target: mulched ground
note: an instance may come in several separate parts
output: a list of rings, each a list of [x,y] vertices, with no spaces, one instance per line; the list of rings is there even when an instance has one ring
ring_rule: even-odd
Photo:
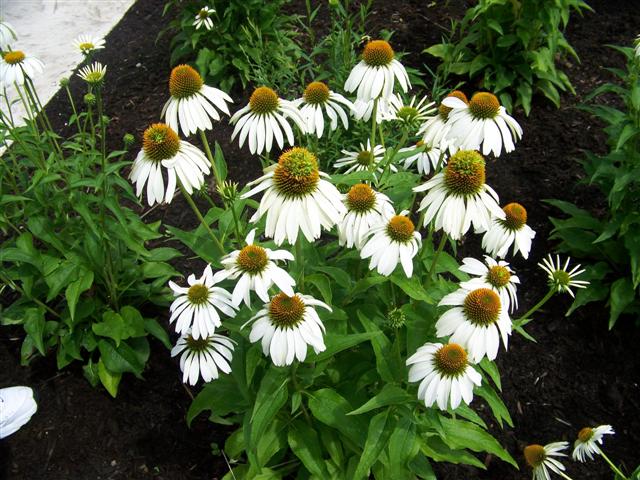
[[[26,384],[35,388],[40,408],[29,424],[0,444],[0,478],[27,479],[218,479],[228,471],[224,459],[210,455],[212,442],[222,447],[226,431],[200,418],[188,429],[183,418],[190,402],[190,391],[180,383],[179,369],[161,345],[155,343],[144,382],[125,375],[117,401],[110,398],[105,391],[90,388],[76,365],[57,373],[54,357],[34,360],[28,368],[19,367],[20,329],[0,329],[0,386]],[[491,424],[492,432],[522,465],[520,473],[493,457],[482,458],[489,469],[485,471],[439,463],[435,467],[439,480],[479,479],[505,480],[530,478],[520,453],[526,444],[572,439],[582,426],[610,423],[617,433],[606,441],[606,451],[629,471],[639,462],[637,447],[640,441],[640,356],[636,354],[640,333],[629,318],[621,319],[613,332],[607,332],[607,311],[597,305],[565,318],[569,297],[555,297],[528,328],[539,343],[531,343],[514,334],[508,352],[500,354],[499,363],[503,379],[503,397],[516,424],[513,429]],[[488,165],[488,182],[501,194],[502,202],[517,201],[527,206],[537,236],[529,261],[517,259],[512,262],[522,282],[520,293],[521,312],[532,305],[546,292],[545,275],[535,265],[553,246],[546,239],[551,229],[547,217],[558,213],[539,201],[546,198],[568,199],[596,212],[602,208],[603,200],[593,189],[575,184],[583,175],[578,163],[585,150],[604,152],[604,138],[594,121],[575,107],[591,89],[610,78],[603,66],[623,67],[623,59],[603,44],[630,44],[637,33],[640,15],[632,0],[590,0],[595,12],[573,17],[566,35],[583,62],[566,61],[564,67],[577,90],[577,96],[563,95],[563,108],[558,110],[537,98],[529,118],[516,113],[525,133],[515,152]],[[119,148],[124,133],[140,134],[150,123],[157,121],[167,95],[168,61],[168,36],[156,41],[157,34],[166,24],[156,0],[139,0],[107,38],[107,47],[96,59],[109,65],[106,112],[113,118],[109,130],[112,148]],[[375,2],[368,29],[374,37],[381,28],[394,29],[394,48],[408,52],[407,61],[418,68],[425,63],[434,69],[436,62],[420,51],[438,41],[451,18],[459,18],[470,2],[382,1]],[[231,178],[242,183],[258,175],[258,161],[228,142],[232,129],[223,121],[210,137],[221,143],[229,163]],[[187,228],[196,223],[187,210],[174,203],[170,208],[159,209],[153,214],[171,224]],[[582,465],[570,464],[572,478],[595,479],[612,478],[602,461]],[[65,97],[57,95],[47,107],[57,129],[64,131],[69,112]],[[288,11],[304,13],[304,1],[295,1]],[[233,92],[236,105],[242,104],[247,92]],[[462,250],[477,253],[477,242],[469,241]],[[70,85],[80,95],[81,85],[75,78]],[[326,1],[319,22],[326,14]]]

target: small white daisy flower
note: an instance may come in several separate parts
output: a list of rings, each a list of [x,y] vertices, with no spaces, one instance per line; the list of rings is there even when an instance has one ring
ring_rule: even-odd
[[[562,451],[568,448],[569,444],[563,441],[551,443],[544,446],[535,444],[525,447],[524,452],[524,456],[527,463],[532,469],[533,476],[533,480],[550,480],[550,471],[562,476],[565,468],[558,460],[552,457],[565,457],[566,455]]]
[[[199,10],[195,17],[195,19],[192,25],[199,29],[204,26],[205,30],[211,30],[213,26],[213,22],[210,17],[216,12],[216,9],[205,6]]]
[[[485,263],[470,257],[464,258],[459,269],[476,277],[465,282],[461,282],[460,286],[468,290],[473,290],[479,288],[488,288],[495,291],[499,294],[502,305],[509,308],[511,312],[518,308],[517,291],[516,285],[520,283],[519,279],[514,273],[507,262],[503,261],[497,261],[490,257],[485,255]]]
[[[527,260],[531,247],[532,241],[537,233],[526,224],[527,218],[527,211],[523,206],[517,203],[511,203],[502,208],[505,214],[504,218],[493,218],[491,225],[483,237],[482,242],[482,248],[491,255],[501,258],[505,258],[511,245],[513,244],[513,253],[514,257],[518,252]]]
[[[575,461],[586,462],[587,457],[591,460],[593,460],[593,455],[600,455],[602,452],[598,444],[602,445],[604,435],[613,435],[615,433],[611,425],[601,425],[593,428],[586,427],[580,430],[578,434],[578,437],[574,444],[574,449],[572,455],[572,459]]]
[[[425,144],[434,146],[443,151],[447,150],[451,153],[455,153],[458,149],[454,141],[448,138],[448,134],[450,126],[447,122],[451,108],[440,102],[438,109],[438,114],[427,119],[418,131],[418,135],[422,135],[422,140]],[[447,97],[454,97],[459,99],[465,103],[469,103],[466,96],[462,91],[455,90],[448,94]]]
[[[437,148],[435,147],[431,147],[420,139],[415,146],[401,148],[398,153],[411,152],[415,152],[404,160],[404,168],[409,169],[415,162],[418,172],[422,175],[429,175],[432,168],[435,172],[439,163],[446,164],[446,155]],[[442,161],[441,158],[441,152],[442,156]]]
[[[314,134],[321,139],[325,129],[325,121],[323,108],[329,120],[329,127],[333,132],[338,126],[338,119],[340,119],[345,129],[348,129],[348,118],[349,112],[353,109],[353,105],[350,101],[340,94],[330,90],[325,83],[316,81],[310,83],[305,89],[303,97],[292,102],[296,107],[300,108],[300,113],[306,124],[306,132],[309,134]]]
[[[0,389],[0,439],[6,438],[17,431],[30,420],[33,415],[37,410],[37,405],[33,396],[33,391],[30,387],[22,386],[15,386]]]
[[[360,171],[371,171],[377,180],[377,173],[382,173],[383,169],[379,164],[384,157],[385,149],[382,145],[376,145],[372,150],[370,140],[367,140],[366,148],[361,142],[359,151],[352,151],[342,150],[341,152],[344,156],[336,160],[333,167],[339,169],[347,167],[344,173],[347,174]],[[389,165],[392,172],[397,172],[397,168],[393,165]]]
[[[426,210],[424,221],[425,226],[435,219],[435,228],[444,230],[452,239],[459,240],[473,224],[475,233],[484,232],[489,228],[492,216],[501,219],[505,218],[505,213],[498,205],[498,195],[489,185],[485,184],[485,161],[481,154],[475,151],[467,150],[460,150],[450,158],[444,170],[420,186],[412,188],[414,192],[428,191],[427,195],[421,201],[419,211]]]
[[[221,320],[218,310],[230,317],[234,317],[236,307],[233,303],[231,294],[224,289],[214,286],[222,280],[213,276],[211,266],[207,265],[201,277],[197,279],[194,274],[190,274],[187,280],[189,287],[181,287],[169,280],[169,286],[173,292],[175,299],[170,307],[171,316],[168,323],[176,322],[175,328],[177,333],[184,334],[188,332],[196,339],[203,338],[215,333],[215,329],[221,325]]]
[[[233,342],[225,336],[214,334],[199,338],[193,337],[189,330],[179,338],[171,353],[172,358],[180,354],[180,368],[183,373],[183,382],[194,386],[201,376],[206,383],[218,378],[220,371],[227,374],[231,372],[231,364],[234,347]]]
[[[89,84],[98,86],[102,84],[103,81],[106,74],[107,67],[99,62],[94,62],[93,64],[82,67],[78,73],[78,76],[83,80]]]
[[[95,37],[89,34],[82,34],[73,40],[73,46],[81,52],[85,56],[91,53],[96,50],[105,48],[105,40],[99,37]]]
[[[446,97],[442,103],[453,110],[449,112],[447,124],[451,126],[447,136],[454,139],[459,149],[479,150],[482,145],[482,154],[487,155],[492,152],[495,157],[499,157],[504,145],[504,150],[507,154],[515,149],[514,142],[519,140],[522,136],[522,129],[515,119],[508,115],[505,108],[501,106],[496,96],[487,92],[477,92],[471,99],[468,104],[455,97]]]
[[[408,75],[403,65],[394,58],[395,54],[389,43],[383,40],[374,40],[367,43],[362,54],[362,59],[352,70],[345,83],[344,90],[350,93],[357,90],[357,98],[365,102],[376,99],[381,96],[388,99],[392,95],[396,78],[402,90],[405,94],[411,86]]]
[[[316,156],[305,148],[295,147],[284,152],[280,157],[278,163],[266,168],[264,175],[248,185],[258,184],[241,198],[247,198],[265,190],[257,210],[249,221],[255,223],[266,213],[265,236],[274,239],[276,245],[281,245],[285,239],[293,246],[300,230],[310,243],[320,237],[322,228],[328,230],[341,220],[346,210],[342,202],[340,192],[327,180],[329,176],[319,170]]]
[[[186,137],[199,130],[204,131],[212,129],[212,120],[219,121],[221,117],[217,109],[230,116],[226,102],[234,103],[231,97],[221,90],[205,85],[203,79],[196,70],[187,65],[177,65],[171,72],[169,82],[170,97],[162,109],[161,116],[174,131],[178,132],[179,128]]]
[[[33,79],[36,74],[44,72],[44,63],[35,57],[27,56],[24,52],[17,50],[3,52],[0,59],[0,84],[10,85],[15,83],[20,86],[25,83],[25,77]]]
[[[387,110],[383,112],[383,119],[386,121],[394,121],[399,123],[407,128],[416,129],[431,115],[436,111],[434,102],[429,102],[427,97],[423,96],[418,102],[416,95],[412,96],[408,103],[404,102],[402,96],[398,94],[393,94],[389,100],[389,106]]]
[[[157,202],[171,203],[177,186],[177,178],[189,194],[198,189],[204,184],[204,175],[209,173],[209,164],[203,152],[188,142],[180,140],[176,132],[163,123],[152,124],[143,134],[143,146],[133,163],[129,178],[136,186],[136,196],[141,197],[146,183],[147,200],[150,207]],[[168,178],[166,189],[162,171],[162,166],[167,170]]]
[[[345,245],[349,248],[355,247],[361,249],[371,228],[383,222],[385,218],[391,218],[394,214],[394,209],[390,200],[386,195],[375,191],[368,185],[364,184],[356,184],[350,188],[347,194],[343,195],[343,201],[347,209],[347,213],[339,223],[337,227],[339,236],[339,243],[341,247]]]
[[[463,287],[443,297],[437,306],[453,306],[436,321],[436,336],[443,337],[451,335],[449,342],[458,343],[466,348],[474,363],[480,362],[485,355],[492,361],[496,358],[501,337],[506,350],[508,344],[508,338],[512,330],[512,324],[508,312],[508,306],[503,306],[500,297],[494,290],[487,288],[477,288],[472,290]]]
[[[271,152],[274,137],[279,148],[283,149],[284,143],[283,130],[289,145],[294,146],[294,135],[293,130],[287,121],[288,119],[294,122],[302,133],[306,133],[306,123],[300,112],[293,102],[279,98],[274,90],[264,86],[254,90],[250,98],[249,104],[237,111],[230,119],[230,123],[236,125],[232,134],[232,141],[239,133],[239,145],[240,149],[248,138],[250,153],[260,155],[263,151]]]
[[[474,386],[480,386],[482,379],[481,375],[469,364],[467,353],[463,347],[455,343],[444,344],[438,343],[427,343],[422,346],[406,361],[406,365],[410,366],[408,378],[409,382],[420,382],[418,390],[418,398],[424,401],[426,407],[431,407],[435,402],[440,410],[447,410],[449,406],[454,410],[462,403],[470,404],[473,398],[473,392]]]
[[[360,255],[362,259],[370,258],[369,267],[372,271],[375,267],[378,273],[385,276],[390,276],[400,262],[407,277],[411,277],[413,272],[413,258],[418,252],[421,246],[421,235],[415,228],[413,223],[406,214],[410,213],[406,210],[395,216],[392,212],[382,212],[383,221],[372,228],[367,234],[367,238],[361,250]]]
[[[214,274],[216,281],[227,279],[235,280],[241,277],[236,283],[232,295],[233,305],[239,306],[242,301],[250,308],[250,293],[252,289],[264,303],[269,301],[268,289],[274,284],[282,291],[291,297],[294,293],[292,288],[295,284],[295,280],[284,270],[275,264],[277,260],[288,261],[294,260],[294,256],[286,250],[279,250],[273,251],[255,244],[254,241],[256,229],[252,229],[246,237],[246,246],[227,255],[220,260],[225,269]]]
[[[316,353],[320,353],[326,349],[324,342],[325,327],[314,307],[321,307],[332,311],[328,305],[310,296],[298,293],[290,297],[284,293],[278,293],[253,317],[247,323],[253,322],[249,338],[252,343],[261,341],[264,356],[270,356],[275,366],[291,365],[296,357],[301,362],[306,359],[308,345],[312,346]]]
[[[0,50],[5,51],[10,49],[11,45],[17,40],[17,36],[16,32],[14,28],[10,23],[6,22],[0,22]]]
[[[584,272],[584,269],[580,269],[581,265],[579,264],[569,270],[570,257],[568,257],[563,267],[561,265],[560,255],[556,255],[555,262],[550,253],[538,266],[542,268],[548,275],[548,280],[549,286],[553,288],[558,292],[567,292],[571,297],[575,297],[571,287],[580,288],[586,288],[591,282],[580,280],[573,279]]]

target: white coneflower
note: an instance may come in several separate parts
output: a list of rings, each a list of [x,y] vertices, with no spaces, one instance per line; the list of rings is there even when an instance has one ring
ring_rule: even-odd
[[[183,373],[183,382],[194,386],[201,376],[205,382],[217,379],[220,371],[227,374],[231,372],[231,364],[234,347],[233,342],[225,336],[214,334],[199,338],[194,337],[188,331],[180,337],[171,351],[172,358],[180,354],[180,368]]]
[[[527,218],[527,211],[523,206],[517,203],[510,203],[503,208],[504,214],[504,218],[493,218],[491,225],[483,237],[482,242],[482,248],[491,255],[501,258],[505,258],[511,245],[513,244],[513,253],[514,257],[518,252],[527,260],[531,247],[532,241],[537,233],[526,224]]]
[[[267,215],[265,230],[265,235],[273,239],[278,246],[286,240],[293,245],[296,241],[299,231],[311,242],[320,237],[322,228],[329,230],[341,219],[346,210],[342,202],[339,190],[324,178],[330,178],[324,173],[319,171],[316,156],[305,148],[295,147],[281,154],[278,163],[265,169],[265,174],[248,185],[258,184],[241,198],[247,198],[265,190],[258,208],[250,220],[256,223],[263,215]]]
[[[185,189],[189,194],[198,189],[204,184],[204,175],[209,173],[209,164],[203,152],[186,141],[180,140],[176,132],[163,123],[152,124],[143,134],[143,146],[134,161],[129,177],[132,182],[136,184],[136,195],[140,198],[146,184],[147,201],[150,207],[157,202],[171,202],[175,192],[178,178]],[[162,171],[162,166],[167,170],[168,178],[166,189]]]
[[[580,280],[575,280],[576,277],[584,272],[584,269],[580,269],[580,263],[569,270],[570,257],[568,257],[563,267],[559,255],[556,255],[555,262],[550,253],[538,266],[542,268],[548,275],[548,284],[558,292],[565,292],[574,297],[571,287],[580,288],[586,288],[591,282]]]
[[[376,172],[381,174],[384,170],[379,164],[384,157],[385,149],[382,145],[376,145],[372,150],[370,140],[367,140],[367,145],[360,143],[360,149],[357,151],[352,151],[342,150],[341,152],[344,156],[336,160],[333,167],[337,169],[348,167],[344,172],[346,174],[358,171],[372,171],[374,178],[377,178]],[[394,165],[390,165],[390,169],[394,172],[398,171]]]
[[[564,473],[565,467],[558,460],[552,457],[562,457],[567,456],[562,451],[568,448],[568,442],[554,442],[544,446],[536,444],[525,447],[524,452],[524,456],[527,463],[532,469],[533,476],[533,480],[550,480],[549,470],[565,478],[569,478]]]
[[[324,337],[325,328],[314,307],[321,307],[332,311],[328,305],[310,296],[298,293],[290,297],[284,293],[278,293],[253,317],[247,323],[253,322],[249,338],[252,343],[261,341],[264,356],[270,356],[275,366],[283,366],[292,364],[295,358],[302,362],[306,359],[308,345],[312,346],[315,352],[319,353],[325,350]]]
[[[508,263],[503,261],[497,261],[490,257],[485,255],[485,263],[470,257],[464,258],[459,269],[475,277],[468,281],[459,283],[461,287],[469,290],[473,290],[477,288],[488,288],[494,290],[499,294],[502,306],[509,306],[511,312],[518,308],[517,293],[517,287],[516,285],[520,283],[519,279],[510,268]]]
[[[577,438],[574,444],[574,449],[572,453],[572,457],[574,461],[586,462],[587,457],[591,460],[593,460],[593,455],[601,455],[602,453],[600,446],[598,444],[602,445],[604,435],[613,435],[615,433],[611,425],[601,425],[593,428],[587,427],[580,430]]]
[[[17,36],[16,32],[14,28],[9,22],[0,21],[0,50],[4,51],[9,50],[13,42],[17,40]]]
[[[273,250],[254,244],[256,230],[252,229],[246,237],[246,246],[227,255],[220,260],[225,269],[214,274],[215,280],[223,280],[228,278],[234,280],[239,279],[236,283],[232,295],[232,301],[237,307],[243,301],[250,308],[250,293],[252,289],[264,303],[269,301],[268,289],[274,284],[287,295],[292,296],[295,280],[284,270],[276,265],[275,260],[288,261],[294,260],[294,256],[286,250]]]
[[[3,52],[0,59],[0,84],[10,85],[15,83],[20,86],[24,84],[26,77],[33,79],[36,73],[42,73],[44,69],[44,63],[35,57],[27,56],[23,51],[17,50]]]
[[[179,65],[172,69],[169,80],[170,97],[162,109],[161,116],[173,130],[177,132],[179,128],[186,137],[199,130],[204,131],[212,128],[211,119],[219,121],[221,117],[216,108],[228,115],[230,114],[226,102],[234,103],[231,97],[221,90],[205,85],[203,79],[196,70],[187,65]]]
[[[330,90],[325,83],[316,81],[310,83],[305,89],[303,97],[292,102],[296,107],[300,108],[300,113],[306,123],[306,132],[309,134],[314,134],[319,138],[321,138],[325,129],[325,121],[323,108],[329,120],[329,126],[332,131],[338,127],[338,119],[340,119],[345,129],[348,129],[348,120],[349,112],[353,109],[353,105],[350,101],[340,94]]]
[[[411,277],[413,272],[413,258],[418,252],[421,246],[421,236],[408,216],[409,212],[405,210],[396,215],[391,212],[382,212],[383,221],[372,228],[367,234],[368,238],[361,249],[360,255],[362,259],[370,258],[369,267],[372,271],[375,267],[380,275],[389,276],[394,271],[398,263],[400,263],[407,277]]]
[[[82,34],[73,40],[73,46],[79,50],[82,54],[86,56],[96,50],[105,48],[105,40],[99,37],[95,37],[89,34]]]
[[[241,149],[247,137],[251,154],[260,154],[264,151],[271,151],[274,137],[281,150],[284,145],[283,130],[289,144],[293,147],[294,141],[293,131],[286,119],[293,121],[304,134],[306,132],[306,124],[299,110],[292,102],[279,98],[275,91],[267,87],[263,86],[254,90],[250,98],[249,104],[238,111],[231,117],[230,123],[236,125],[232,134],[232,141],[239,133],[239,145]]]
[[[389,114],[391,106],[388,98],[380,97],[375,100],[366,100],[357,99],[353,102],[352,113],[355,119],[359,121],[368,122],[373,114],[374,106],[376,111],[376,123],[380,124]]]
[[[473,392],[474,386],[480,386],[482,379],[481,375],[469,364],[467,353],[463,347],[455,343],[444,344],[438,343],[426,343],[417,350],[406,362],[407,366],[411,365],[408,377],[409,382],[421,381],[418,390],[418,398],[424,401],[426,407],[431,407],[435,402],[440,410],[447,410],[449,405],[454,410],[462,403],[470,404],[473,398]]]
[[[394,58],[395,54],[389,43],[383,40],[373,40],[366,44],[362,54],[362,59],[352,70],[344,85],[346,92],[354,92],[357,88],[357,98],[362,101],[374,100],[381,96],[388,99],[393,92],[395,79],[397,79],[403,92],[407,92],[411,85],[408,75],[403,65]]]
[[[499,157],[504,145],[504,150],[507,154],[515,149],[514,142],[522,138],[522,129],[515,119],[508,115],[505,108],[501,106],[496,96],[487,92],[477,92],[471,99],[468,104],[455,97],[446,97],[442,103],[453,110],[449,112],[447,124],[451,126],[447,136],[454,139],[459,149],[479,149],[482,145],[482,154],[487,155],[492,151],[494,156]]]
[[[418,132],[422,137],[424,143],[438,148],[443,151],[448,149],[450,153],[455,153],[458,149],[456,144],[452,140],[448,138],[448,134],[450,126],[447,122],[451,108],[440,102],[438,109],[438,114],[426,120],[423,124]],[[468,103],[466,95],[462,91],[455,90],[448,94],[447,97],[453,97],[457,98],[463,102]]]
[[[93,64],[82,67],[78,73],[79,77],[90,85],[95,86],[101,85],[103,81],[106,74],[107,67],[99,62],[94,62]]]
[[[446,155],[442,155],[442,160],[440,148],[432,147],[420,140],[414,146],[402,148],[399,151],[400,154],[407,152],[413,152],[413,154],[407,157],[404,161],[404,168],[409,169],[416,162],[418,172],[422,175],[429,175],[433,167],[434,172],[438,166],[439,162],[442,162],[441,166],[446,164]]]
[[[384,194],[374,191],[369,185],[363,184],[356,184],[350,188],[347,194],[343,195],[343,201],[347,209],[347,213],[337,225],[339,237],[339,243],[341,246],[345,245],[349,248],[354,246],[358,249],[361,249],[371,228],[383,222],[385,217],[390,219],[394,214],[394,209],[389,198]]]
[[[231,294],[224,289],[215,286],[222,279],[214,277],[211,267],[208,264],[199,280],[193,273],[187,279],[189,287],[181,287],[169,280],[169,286],[176,297],[170,307],[171,315],[169,321],[171,323],[176,322],[175,328],[177,333],[186,334],[188,331],[197,339],[212,335],[221,324],[219,310],[229,317],[234,317],[236,307],[233,303]]]
[[[436,334],[439,338],[451,335],[449,341],[460,344],[467,349],[474,363],[480,362],[485,355],[492,361],[496,358],[501,337],[506,350],[508,344],[508,338],[512,330],[512,325],[507,306],[503,306],[499,296],[494,290],[487,288],[478,288],[471,290],[462,287],[457,290],[443,297],[437,306],[453,306],[436,321]]]
[[[460,150],[450,158],[444,170],[420,186],[413,188],[414,192],[428,191],[427,195],[421,201],[419,211],[426,210],[424,221],[425,226],[435,219],[435,228],[444,230],[452,239],[457,240],[468,231],[472,224],[476,233],[483,232],[489,228],[492,216],[501,219],[505,217],[504,211],[499,207],[497,194],[489,185],[485,184],[485,161],[481,154],[475,151]]]
[[[635,41],[635,54],[636,58],[640,58],[640,35],[638,35]]]
[[[14,433],[27,423],[37,410],[37,405],[33,397],[33,391],[30,387],[22,386],[15,386],[0,389],[0,440]]]
[[[205,6],[199,10],[195,17],[195,19],[192,25],[199,29],[204,26],[206,30],[210,30],[213,26],[213,22],[210,17],[216,12],[216,9]]]
[[[434,102],[429,102],[428,98],[424,95],[418,102],[416,95],[412,96],[408,103],[404,101],[401,95],[395,94],[390,97],[389,102],[389,107],[383,113],[383,119],[386,121],[394,121],[399,123],[409,129],[416,129],[431,115],[435,112]]]

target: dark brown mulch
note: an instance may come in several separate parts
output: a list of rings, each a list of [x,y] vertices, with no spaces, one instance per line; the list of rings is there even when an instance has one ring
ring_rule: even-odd
[[[226,431],[199,418],[189,430],[183,419],[191,399],[179,379],[179,370],[164,348],[155,343],[144,382],[125,376],[118,399],[113,401],[104,391],[91,389],[76,365],[57,373],[54,358],[37,359],[27,368],[18,367],[20,330],[11,328],[0,329],[0,386],[27,384],[35,389],[40,409],[27,426],[0,444],[0,477],[27,479],[219,478],[228,470],[223,459],[210,455],[212,441],[222,446]],[[607,332],[607,313],[602,306],[585,309],[565,318],[570,299],[560,296],[551,301],[528,330],[539,342],[533,344],[514,334],[508,352],[498,357],[503,379],[503,397],[513,417],[515,428],[491,426],[491,430],[522,466],[520,472],[492,457],[481,457],[488,467],[486,473],[462,466],[436,464],[438,478],[448,480],[475,479],[509,480],[529,478],[520,453],[526,444],[572,439],[582,426],[609,423],[616,429],[616,436],[606,439],[606,451],[629,471],[638,463],[637,446],[640,442],[640,357],[636,352],[640,334],[629,318],[621,319],[613,332]],[[574,17],[566,35],[582,59],[581,65],[570,59],[563,64],[577,91],[577,96],[563,95],[563,108],[558,110],[537,98],[529,119],[516,112],[526,134],[515,152],[488,165],[488,181],[501,195],[504,202],[517,201],[529,208],[530,224],[538,233],[528,262],[518,258],[512,262],[521,279],[521,313],[545,293],[545,276],[535,265],[553,247],[547,240],[550,228],[547,217],[558,213],[540,201],[548,197],[571,200],[597,212],[604,202],[595,190],[575,184],[583,177],[578,162],[585,150],[604,152],[604,139],[595,122],[575,107],[592,88],[611,78],[602,66],[623,66],[623,59],[603,44],[630,44],[637,33],[640,16],[632,0],[591,0],[596,12]],[[112,148],[119,148],[124,133],[140,134],[150,123],[157,121],[166,95],[166,81],[169,72],[167,36],[155,43],[157,33],[166,25],[157,0],[139,0],[107,38],[107,47],[96,59],[109,65],[106,112],[113,118],[109,130]],[[375,1],[369,27],[373,36],[382,28],[395,30],[394,47],[408,52],[407,61],[419,68],[423,62],[434,69],[436,61],[420,51],[438,41],[451,18],[460,17],[470,2],[385,1]],[[211,135],[223,146],[233,180],[243,183],[259,174],[258,161],[228,141],[232,129],[223,121]],[[569,470],[573,478],[594,479],[613,478],[601,460],[584,465],[570,463]],[[174,204],[154,214],[171,224],[187,227],[194,224],[185,208]],[[47,108],[57,128],[62,130],[70,112],[63,95],[57,95]],[[462,251],[477,252],[477,239],[471,239]],[[303,14],[304,2],[295,1],[291,9]],[[71,84],[74,92],[80,94],[81,84],[74,79]],[[246,94],[235,92],[237,106]]]

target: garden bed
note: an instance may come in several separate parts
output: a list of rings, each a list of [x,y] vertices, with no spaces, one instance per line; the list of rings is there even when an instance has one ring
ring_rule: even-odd
[[[40,408],[29,424],[0,444],[0,474],[14,479],[112,478],[221,478],[228,470],[225,459],[210,452],[223,445],[227,431],[199,416],[188,429],[184,419],[192,393],[180,381],[180,370],[161,344],[152,340],[152,352],[144,382],[125,375],[116,401],[101,389],[93,389],[83,378],[79,364],[57,372],[55,357],[37,358],[27,367],[18,366],[22,329],[4,328],[0,330],[0,386],[19,384],[33,386]],[[607,452],[631,471],[638,461],[637,446],[640,442],[640,333],[630,318],[622,318],[612,332],[607,331],[607,314],[603,306],[591,306],[565,318],[569,296],[554,298],[527,328],[539,343],[532,343],[514,333],[508,350],[498,358],[503,387],[503,397],[516,426],[502,430],[489,415],[483,415],[491,431],[520,464],[520,473],[491,455],[481,457],[488,471],[447,464],[434,464],[438,479],[518,479],[530,476],[521,454],[524,445],[572,439],[582,426],[611,423],[617,435],[607,440]],[[603,44],[629,44],[638,32],[640,14],[631,1],[592,0],[588,2],[598,14],[574,15],[566,35],[583,62],[568,61],[563,67],[576,88],[577,96],[563,95],[561,110],[536,97],[530,117],[514,112],[525,133],[515,152],[488,163],[488,182],[498,191],[513,195],[502,200],[522,203],[529,211],[529,224],[537,233],[529,261],[511,260],[521,280],[520,303],[523,312],[547,291],[546,276],[535,264],[554,247],[547,240],[551,226],[547,217],[559,213],[540,201],[549,197],[572,201],[596,213],[605,203],[592,189],[575,185],[583,174],[578,161],[586,150],[603,153],[605,146],[599,127],[587,114],[575,108],[588,92],[610,78],[601,66],[623,67],[624,59]],[[138,139],[149,124],[157,121],[167,95],[169,37],[155,38],[167,22],[155,0],[139,0],[107,38],[107,47],[95,58],[108,65],[105,110],[112,119],[109,129],[110,148],[119,148],[124,133],[134,133]],[[445,26],[464,12],[468,2],[451,1],[430,6],[426,1],[375,1],[368,28],[374,38],[382,28],[394,30],[393,44],[397,51],[408,51],[407,62],[413,66],[436,66],[436,60],[420,51],[439,41]],[[232,130],[224,120],[208,135],[220,143],[227,159],[230,178],[243,184],[259,175],[259,161],[229,141]],[[169,207],[156,208],[150,216],[183,229],[195,227],[195,218],[176,201]],[[46,107],[56,129],[63,130],[69,113],[65,94],[57,94]],[[571,465],[575,478],[600,479],[611,477],[604,462]],[[463,245],[463,252],[476,255],[481,251],[473,238]],[[248,92],[235,91],[233,95],[236,107],[244,104]],[[305,2],[295,2],[288,10],[302,14]],[[73,78],[70,88],[79,94],[81,83]],[[463,89],[471,94],[478,86],[468,85]],[[473,403],[482,414],[480,398]],[[322,24],[323,9],[317,21]]]

